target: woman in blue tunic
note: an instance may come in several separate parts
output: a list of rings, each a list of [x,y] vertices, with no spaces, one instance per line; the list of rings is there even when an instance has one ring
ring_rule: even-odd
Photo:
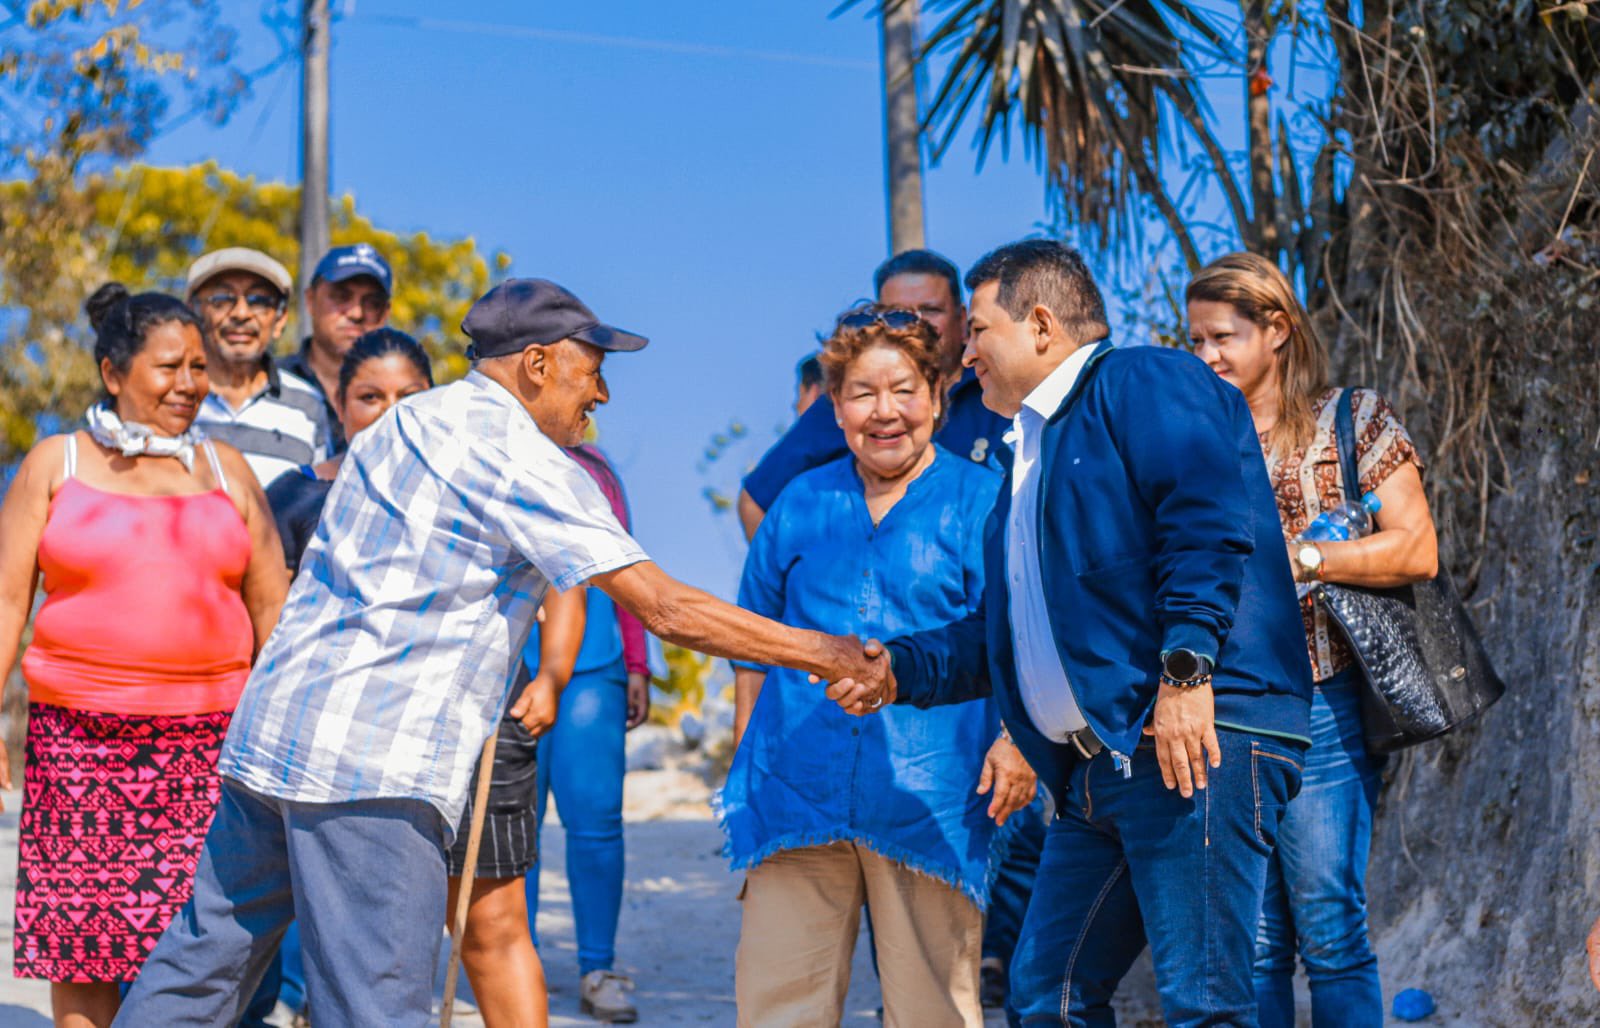
[[[987,798],[986,754],[1001,728],[990,700],[928,710],[895,708],[862,720],[845,714],[800,672],[743,666],[736,668],[736,754],[719,804],[733,867],[747,870],[736,975],[739,1024],[766,1027],[839,1023],[863,903],[872,921],[887,1026],[981,1026],[978,986],[982,920],[993,826],[1033,798],[1032,776]],[[740,604],[791,625],[884,638],[950,623],[977,608],[982,588],[981,532],[1000,485],[995,473],[931,445],[944,394],[936,332],[913,312],[868,306],[843,316],[821,355],[827,386],[852,453],[798,477],[780,494],[752,541],[741,584]]]

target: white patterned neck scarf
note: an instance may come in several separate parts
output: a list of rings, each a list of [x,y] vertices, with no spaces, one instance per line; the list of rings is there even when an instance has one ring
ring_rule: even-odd
[[[92,406],[86,416],[88,430],[95,441],[128,457],[144,455],[176,458],[192,473],[196,446],[204,439],[204,433],[192,427],[177,437],[159,436],[143,423],[122,421],[108,401],[103,401]]]

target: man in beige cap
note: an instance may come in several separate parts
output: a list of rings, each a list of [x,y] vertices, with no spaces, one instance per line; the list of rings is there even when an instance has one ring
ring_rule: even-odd
[[[192,264],[187,274],[187,298],[206,326],[204,337],[210,390],[195,421],[206,433],[239,449],[263,486],[302,465],[317,463],[330,455],[330,426],[320,394],[294,375],[280,374],[269,351],[286,326],[293,280],[283,265],[259,250],[232,246],[205,254]]]

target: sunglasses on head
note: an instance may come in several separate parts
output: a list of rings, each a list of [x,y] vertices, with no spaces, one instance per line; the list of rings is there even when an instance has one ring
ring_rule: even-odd
[[[839,326],[843,328],[858,329],[880,324],[890,329],[896,330],[905,329],[923,321],[921,315],[911,310],[896,308],[885,310],[868,310],[858,311],[847,314],[840,319]]]

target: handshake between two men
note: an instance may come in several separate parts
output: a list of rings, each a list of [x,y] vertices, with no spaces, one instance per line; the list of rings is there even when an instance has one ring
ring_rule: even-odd
[[[859,677],[840,676],[827,684],[825,695],[847,713],[860,716],[874,713],[895,701],[897,693],[895,679],[887,651],[878,639],[868,639],[862,645],[862,655],[868,663],[868,673]],[[824,678],[813,673],[809,680],[814,684],[821,684]]]

